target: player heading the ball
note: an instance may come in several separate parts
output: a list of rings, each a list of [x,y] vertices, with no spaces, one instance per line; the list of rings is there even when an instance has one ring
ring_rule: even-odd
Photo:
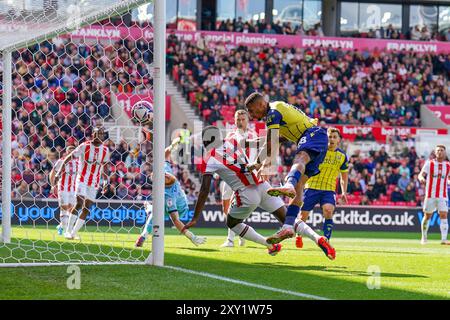
[[[310,177],[317,175],[320,171],[318,166],[324,161],[328,146],[328,140],[327,131],[323,128],[317,126],[318,120],[310,118],[306,114],[296,107],[282,101],[275,101],[270,103],[265,100],[262,94],[255,92],[246,97],[245,105],[248,110],[251,117],[258,120],[266,118],[267,132],[267,137],[266,144],[256,161],[260,161],[265,151],[267,156],[263,159],[260,171],[260,175],[272,165],[273,157],[272,152],[278,152],[278,150],[272,150],[272,142],[278,142],[279,138],[283,138],[291,141],[297,143],[297,152],[291,169],[287,176],[285,185],[280,187],[273,187],[268,190],[268,193],[273,196],[284,195],[294,199],[296,195],[302,189],[302,185],[307,179],[300,180],[303,175]],[[285,222],[281,230],[267,240],[271,243],[279,243],[285,239],[293,237],[295,233],[293,225],[300,210],[300,204],[297,200],[297,203],[291,203],[288,208]]]

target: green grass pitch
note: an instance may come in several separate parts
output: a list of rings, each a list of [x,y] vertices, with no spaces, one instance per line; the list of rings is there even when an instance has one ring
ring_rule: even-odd
[[[332,243],[337,250],[337,259],[331,262],[309,239],[304,239],[305,247],[300,250],[295,247],[293,240],[283,242],[283,251],[273,258],[261,246],[248,242],[245,247],[219,248],[225,239],[226,229],[192,229],[196,234],[208,236],[207,245],[196,247],[173,229],[167,228],[165,242],[165,264],[274,288],[331,299],[450,299],[450,246],[439,245],[439,234],[431,234],[429,243],[425,246],[419,245],[418,234],[400,233],[344,232],[337,230],[333,233]],[[106,265],[90,266],[80,265],[81,289],[71,290],[67,289],[68,266],[0,268],[0,299],[225,299],[305,299],[292,294],[272,291],[181,272],[177,270],[140,265]],[[91,253],[90,259],[107,260],[107,256],[125,259],[144,259],[152,245],[147,242],[144,249],[133,249],[134,242],[139,230],[119,230],[119,240],[109,233],[89,232],[91,228],[82,233],[83,243],[72,242],[56,237],[52,226],[51,230],[24,228],[14,228],[13,244],[0,247],[0,260],[10,257],[6,262],[13,262],[26,256],[38,259],[55,259],[63,261],[68,257],[76,259]],[[368,284],[376,285],[379,278],[379,289],[369,289]],[[272,234],[270,230],[259,230],[265,235]],[[372,273],[380,270],[380,278]],[[27,239],[35,239],[33,249],[32,242]],[[20,240],[21,248],[16,244]]]

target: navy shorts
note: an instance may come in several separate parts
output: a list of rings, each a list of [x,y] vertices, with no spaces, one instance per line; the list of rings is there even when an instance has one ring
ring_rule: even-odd
[[[303,205],[301,209],[303,211],[311,211],[314,207],[316,204],[320,204],[321,208],[324,204],[331,204],[334,206],[336,205],[336,201],[335,192],[331,191],[326,191],[311,189],[306,189],[304,192],[304,201]]]
[[[297,153],[304,151],[308,153],[311,159],[311,160],[306,166],[305,171],[305,175],[311,177],[316,175],[320,173],[319,166],[324,160],[327,152],[328,146],[328,139],[327,130],[323,128],[319,127],[314,127],[306,130],[301,137],[298,143],[297,149]]]

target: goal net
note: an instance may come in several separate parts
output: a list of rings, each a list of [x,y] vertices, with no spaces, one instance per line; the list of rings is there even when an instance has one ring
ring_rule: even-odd
[[[2,207],[1,213],[0,266],[19,266],[44,264],[91,263],[149,263],[163,265],[163,197],[152,196],[164,194],[163,161],[165,113],[163,45],[164,41],[164,15],[155,13],[165,11],[165,1],[155,0],[154,16],[148,13],[144,20],[134,21],[132,12],[140,6],[153,6],[153,1],[131,0],[1,0],[0,5],[0,31],[2,111],[1,143]],[[132,106],[145,100],[153,106],[155,120],[149,125],[141,125],[132,116]],[[145,242],[136,247],[136,243],[145,225],[149,212],[144,206],[145,202],[153,203],[155,215]],[[59,165],[73,150],[77,150],[71,160]],[[100,128],[104,128],[104,137],[95,132]],[[80,181],[84,181],[84,192],[80,186]],[[163,26],[153,28],[154,22]]]

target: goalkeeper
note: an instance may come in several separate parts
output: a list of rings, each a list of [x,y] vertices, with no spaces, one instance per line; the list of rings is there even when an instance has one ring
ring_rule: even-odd
[[[192,242],[196,246],[206,243],[206,237],[194,235],[190,230],[183,230],[185,225],[180,221],[179,216],[184,214],[188,214],[189,208],[187,198],[179,183],[173,173],[170,162],[170,156],[171,152],[180,142],[180,138],[178,138],[173,141],[171,145],[165,149],[165,156],[166,160],[165,165],[165,213],[168,214],[175,227]],[[145,202],[144,207],[147,214],[147,220],[142,233],[135,243],[136,247],[142,247],[146,239],[152,228],[152,206],[149,202]]]

